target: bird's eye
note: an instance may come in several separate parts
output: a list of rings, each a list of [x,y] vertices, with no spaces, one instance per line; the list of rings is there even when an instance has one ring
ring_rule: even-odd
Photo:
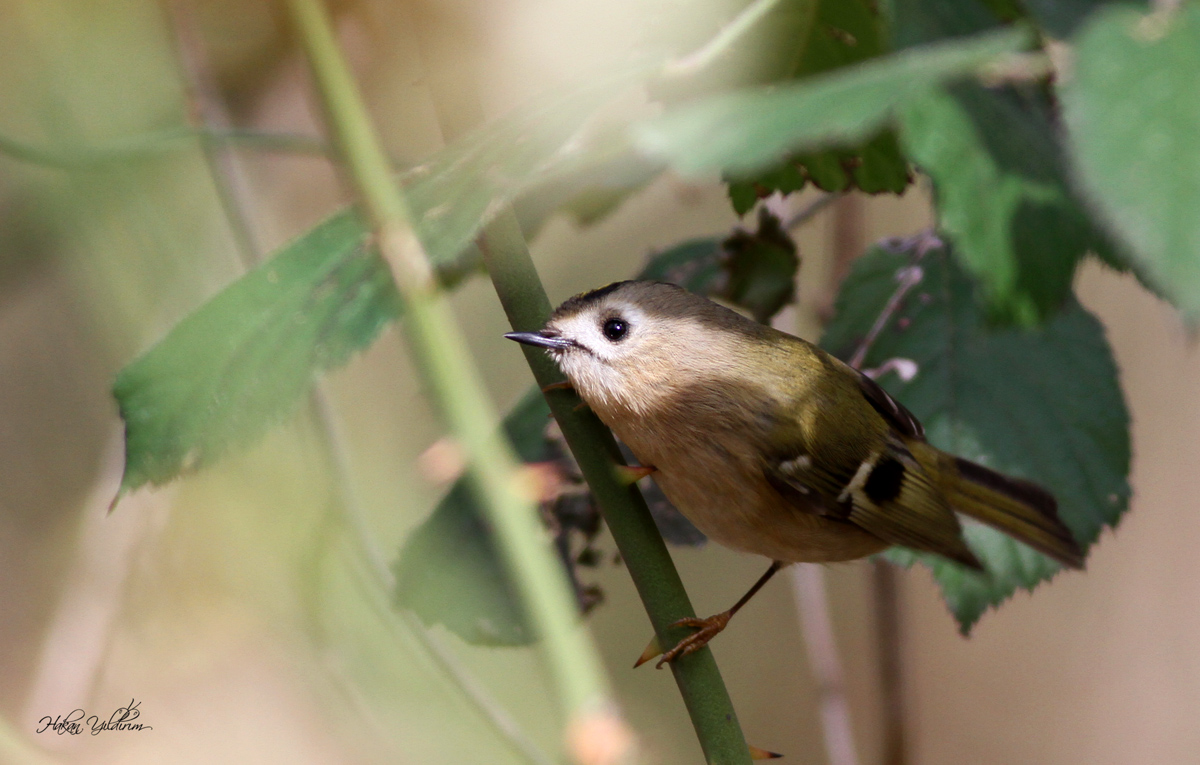
[[[605,337],[609,340],[615,342],[619,341],[625,337],[628,331],[628,324],[623,320],[619,318],[612,318],[605,321],[602,330]]]

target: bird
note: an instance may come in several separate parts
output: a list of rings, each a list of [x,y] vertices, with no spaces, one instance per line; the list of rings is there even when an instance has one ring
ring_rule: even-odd
[[[674,623],[695,630],[663,655],[657,667],[700,649],[725,628],[731,618],[781,567],[794,562],[826,563],[859,559],[896,545],[936,554],[977,572],[985,569],[963,537],[963,517],[993,527],[1070,568],[1083,567],[1083,550],[1058,515],[1055,497],[1042,487],[937,449],[928,442],[919,420],[871,378],[809,342],[747,318],[711,300],[664,281],[622,281],[569,298],[558,307],[539,331],[507,333],[506,338],[546,350],[584,403],[626,444],[673,504],[704,534],[726,547],[771,558],[771,567],[732,608],[705,619],[690,618]]]

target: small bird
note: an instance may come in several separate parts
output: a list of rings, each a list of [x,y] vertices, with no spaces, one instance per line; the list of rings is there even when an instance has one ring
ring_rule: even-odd
[[[668,497],[695,526],[722,545],[772,558],[772,566],[734,607],[713,617],[676,622],[697,631],[663,654],[658,666],[703,647],[782,565],[793,562],[833,562],[862,558],[894,545],[935,553],[972,569],[984,569],[964,539],[960,514],[998,529],[1071,568],[1082,568],[1083,551],[1058,516],[1055,498],[1042,488],[931,447],[918,420],[872,379],[806,341],[761,324],[677,286],[660,282],[624,281],[565,300],[540,331],[504,335],[511,340],[547,349],[579,396],[630,449]]]

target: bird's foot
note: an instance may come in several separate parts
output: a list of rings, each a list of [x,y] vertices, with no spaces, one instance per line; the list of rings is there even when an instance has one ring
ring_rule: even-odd
[[[570,382],[566,381],[558,381],[541,387],[541,391],[545,394],[554,391],[573,391],[574,389]]]
[[[727,611],[703,619],[692,617],[682,619],[672,623],[669,627],[689,627],[696,630],[693,634],[681,640],[671,649],[662,653],[662,657],[655,666],[660,669],[663,665],[701,649],[727,626],[732,616],[732,611]],[[637,667],[658,655],[661,650],[656,637],[650,644],[634,666]]]

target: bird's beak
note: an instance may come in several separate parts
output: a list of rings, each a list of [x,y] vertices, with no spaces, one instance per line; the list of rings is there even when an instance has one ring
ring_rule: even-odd
[[[515,332],[504,334],[505,338],[524,344],[546,348],[560,350],[572,347],[575,343],[569,339],[561,337],[556,331],[544,329],[536,332]]]

